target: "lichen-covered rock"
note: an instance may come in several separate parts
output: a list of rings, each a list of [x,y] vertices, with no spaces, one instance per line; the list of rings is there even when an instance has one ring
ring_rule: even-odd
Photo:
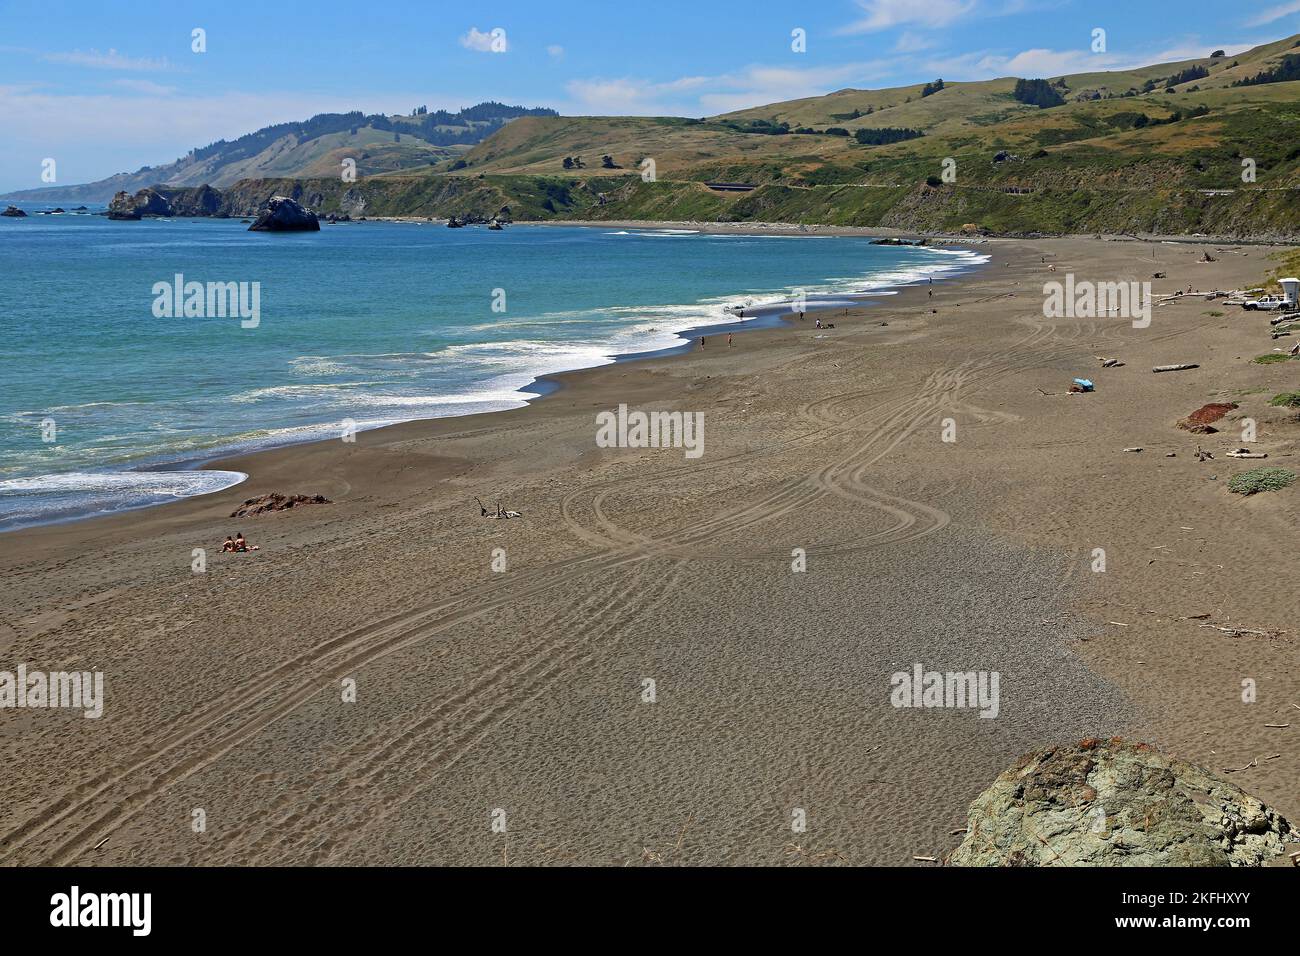
[[[1025,755],[974,802],[968,814],[968,834],[949,861],[956,866],[1260,866],[1282,856],[1288,842],[1300,839],[1300,833],[1283,817],[1241,789],[1185,761],[1165,755],[1147,745],[1085,739],[1079,745],[1056,747]]]

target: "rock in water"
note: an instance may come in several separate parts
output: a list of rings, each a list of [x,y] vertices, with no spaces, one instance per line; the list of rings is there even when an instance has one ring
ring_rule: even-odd
[[[27,213],[21,209],[13,205],[9,205],[0,215],[7,217],[26,217]]]
[[[249,231],[319,231],[320,227],[317,216],[294,200],[283,196],[274,196],[268,200],[265,207],[256,220],[250,227]]]
[[[141,220],[142,214],[131,195],[125,191],[118,191],[108,206],[107,219],[121,221],[136,221]]]
[[[1300,833],[1275,811],[1229,783],[1185,761],[1162,754],[1148,745],[1090,739],[1073,746],[1054,747],[1025,755],[974,802],[968,814],[968,835],[949,860],[955,866],[1259,866],[1281,856],[1288,841],[1300,840]]]

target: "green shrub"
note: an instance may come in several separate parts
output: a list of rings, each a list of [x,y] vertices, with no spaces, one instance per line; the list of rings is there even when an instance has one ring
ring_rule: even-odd
[[[1282,468],[1266,468],[1255,469],[1233,476],[1228,483],[1228,491],[1248,496],[1259,492],[1280,490],[1295,482],[1297,475]]]
[[[1270,406],[1292,408],[1300,408],[1300,392],[1290,392],[1277,395],[1270,402]]]
[[[1288,361],[1293,357],[1282,353],[1270,353],[1256,357],[1253,361],[1257,364],[1275,364]]]

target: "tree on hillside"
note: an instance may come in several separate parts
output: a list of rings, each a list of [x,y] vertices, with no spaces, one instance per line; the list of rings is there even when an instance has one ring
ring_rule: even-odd
[[[927,97],[944,89],[945,87],[944,82],[941,78],[931,83],[927,83],[921,93],[922,98]]]
[[[1046,79],[1017,79],[1012,95],[1017,101],[1042,108],[1047,108],[1063,105],[1065,101],[1051,84]]]
[[[1166,89],[1171,90],[1177,85],[1197,79],[1208,77],[1210,73],[1203,67],[1197,66],[1193,66],[1174,75],[1167,80]]]
[[[921,137],[923,133],[915,129],[886,127],[874,129],[860,129],[856,131],[855,137],[859,145],[884,145]]]
[[[1234,86],[1248,86],[1290,81],[1300,79],[1300,55],[1286,54],[1277,66],[1270,70],[1262,71],[1254,76],[1235,82]]]

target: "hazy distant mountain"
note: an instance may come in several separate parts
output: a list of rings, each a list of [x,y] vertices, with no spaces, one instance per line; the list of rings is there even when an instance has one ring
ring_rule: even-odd
[[[22,190],[0,196],[7,201],[50,201],[107,202],[121,189],[132,193],[146,186],[226,186],[248,178],[321,178],[341,175],[344,159],[354,159],[358,176],[428,166],[466,151],[518,116],[557,116],[554,110],[486,102],[453,113],[420,107],[405,116],[365,115],[360,112],[321,114],[305,121],[274,124],[230,141],[222,140],[197,149],[171,163],[118,174],[93,183]]]

